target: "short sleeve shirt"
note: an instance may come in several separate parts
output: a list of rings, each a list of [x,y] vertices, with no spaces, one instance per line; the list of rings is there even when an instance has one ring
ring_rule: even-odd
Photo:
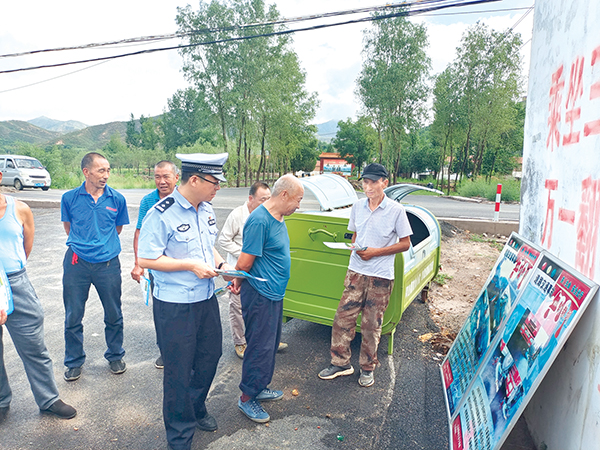
[[[290,255],[290,242],[285,222],[276,220],[262,204],[249,215],[243,229],[243,245],[242,252],[256,257],[249,273],[256,277],[267,279],[266,282],[251,279],[247,280],[261,295],[273,301],[279,301],[283,299],[290,275],[291,260]]]
[[[361,199],[353,205],[348,226],[349,231],[356,232],[356,244],[362,247],[371,247],[378,248],[387,247],[396,243],[402,238],[413,234],[404,208],[401,204],[390,199],[386,196],[380,205],[373,212],[369,207],[367,198]],[[364,275],[388,279],[394,279],[394,263],[395,255],[375,257],[367,261],[362,260],[356,253],[352,252],[348,269]]]
[[[138,220],[136,225],[136,229],[141,229],[143,220],[150,208],[160,201],[160,198],[158,189],[155,190],[143,197],[141,201],[138,216]]]
[[[85,180],[81,186],[72,190],[65,192],[61,198],[61,221],[70,223],[70,230],[66,244],[71,247],[72,251],[86,261],[93,263],[107,262],[117,256],[121,250],[120,240],[117,232],[116,227],[128,224],[129,220],[126,201],[123,195],[106,185],[103,194],[97,201],[85,190]]]
[[[163,255],[177,259],[198,259],[214,267],[214,247],[218,230],[216,224],[216,217],[211,204],[207,202],[201,202],[197,210],[176,189],[172,194],[164,198],[149,211],[143,221],[138,242],[138,256],[147,259],[156,259]],[[214,293],[214,279],[200,279],[193,273],[189,271],[167,272],[152,270],[154,281],[153,295],[161,301],[173,303],[194,303],[211,298]]]

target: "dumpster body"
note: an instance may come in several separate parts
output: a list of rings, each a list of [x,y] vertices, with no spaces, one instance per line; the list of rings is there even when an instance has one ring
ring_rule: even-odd
[[[350,257],[350,251],[327,248],[322,242],[350,242],[353,234],[347,228],[352,204],[358,199],[352,186],[344,179],[336,175],[320,175],[301,182],[313,192],[322,206],[326,205],[333,210],[297,213],[285,218],[290,239],[291,259],[291,275],[284,298],[283,311],[284,319],[297,318],[331,326],[344,288],[343,284]],[[440,227],[435,217],[427,209],[412,205],[404,205],[413,232],[410,249],[395,256],[395,283],[382,325],[382,334],[393,334],[403,312],[437,274],[440,262]],[[399,189],[405,193],[417,190],[410,185],[398,185],[386,188],[386,195],[397,201],[404,196],[397,193]],[[393,339],[389,338],[388,353],[393,351]],[[360,332],[360,315],[356,329]]]

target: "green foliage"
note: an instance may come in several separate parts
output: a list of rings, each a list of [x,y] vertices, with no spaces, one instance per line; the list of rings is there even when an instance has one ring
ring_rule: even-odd
[[[461,183],[457,190],[458,194],[465,197],[481,197],[494,202],[496,197],[497,184],[502,184],[502,193],[501,198],[503,202],[516,202],[520,201],[520,181],[512,179],[502,179],[494,178],[489,181],[480,178],[476,180],[468,180]]]
[[[370,161],[375,152],[377,143],[377,134],[371,125],[371,119],[365,116],[361,116],[354,122],[349,118],[345,121],[338,121],[338,131],[332,143],[334,148],[340,155],[344,159],[355,166],[357,172],[361,171],[365,162]]]
[[[437,274],[432,281],[441,286],[443,286],[449,281],[453,279],[454,278],[450,275],[440,272]]]

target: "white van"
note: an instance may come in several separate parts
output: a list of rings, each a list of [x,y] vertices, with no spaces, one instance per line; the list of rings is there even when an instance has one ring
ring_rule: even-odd
[[[2,172],[2,185],[13,186],[19,191],[25,187],[39,187],[45,191],[48,190],[51,184],[51,179],[50,175],[41,163],[33,157],[17,155],[0,155],[0,172]]]

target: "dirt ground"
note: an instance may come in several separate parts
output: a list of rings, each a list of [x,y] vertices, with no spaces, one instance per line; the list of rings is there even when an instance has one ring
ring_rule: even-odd
[[[447,353],[449,347],[462,326],[481,290],[508,237],[498,236],[475,235],[441,221],[442,236],[441,251],[441,266],[438,275],[431,284],[427,301],[432,318],[440,328],[440,333],[421,336],[421,340],[430,340],[436,350],[443,354]]]

